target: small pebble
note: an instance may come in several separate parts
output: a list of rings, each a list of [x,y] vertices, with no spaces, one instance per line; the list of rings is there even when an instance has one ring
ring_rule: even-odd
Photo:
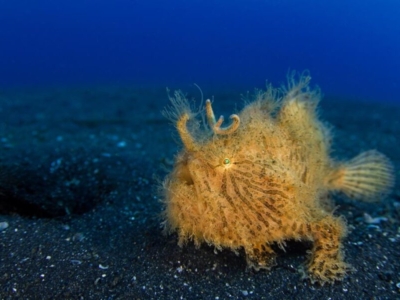
[[[0,231],[1,231],[9,227],[9,226],[8,222],[0,222]]]
[[[386,222],[387,220],[388,219],[384,217],[380,217],[372,218],[368,213],[364,213],[364,221],[369,224],[380,224],[382,222]]]
[[[116,146],[121,148],[126,146],[126,142],[125,141],[121,141],[117,144],[118,145]]]
[[[99,268],[105,270],[109,268],[109,266],[104,266],[100,264],[99,263]]]

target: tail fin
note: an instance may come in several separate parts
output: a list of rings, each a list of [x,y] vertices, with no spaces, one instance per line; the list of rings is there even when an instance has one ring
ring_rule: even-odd
[[[386,156],[374,150],[370,150],[360,154],[348,162],[340,166],[332,172],[328,178],[328,184],[331,189],[343,192],[345,194],[351,198],[371,202],[380,200],[389,193],[394,184],[394,175],[392,163],[390,161]]]

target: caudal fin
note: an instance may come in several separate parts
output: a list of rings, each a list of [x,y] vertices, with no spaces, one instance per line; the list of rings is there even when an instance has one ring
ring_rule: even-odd
[[[390,191],[394,184],[394,175],[392,163],[390,161],[386,156],[374,150],[370,150],[360,154],[348,162],[340,166],[332,172],[328,178],[328,184],[331,189],[343,192],[345,194],[351,198],[370,202],[382,200]]]

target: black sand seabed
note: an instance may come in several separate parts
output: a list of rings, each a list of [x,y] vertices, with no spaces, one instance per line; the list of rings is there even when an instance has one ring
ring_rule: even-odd
[[[387,200],[377,203],[362,203],[336,197],[338,208],[336,214],[344,215],[348,221],[349,233],[344,243],[347,261],[358,270],[342,282],[331,285],[319,286],[302,279],[298,270],[305,259],[309,245],[290,242],[286,252],[279,251],[278,264],[271,272],[247,270],[244,257],[228,251],[215,253],[213,248],[206,245],[197,250],[192,243],[179,249],[175,235],[162,236],[159,216],[162,206],[157,195],[157,182],[164,177],[179,146],[174,130],[160,112],[168,103],[165,90],[108,87],[104,88],[57,89],[37,91],[0,91],[0,164],[1,168],[0,233],[0,299],[296,299],[400,299],[400,187],[398,183]],[[321,117],[335,127],[334,156],[343,159],[349,158],[364,150],[377,149],[389,156],[395,164],[397,178],[400,168],[400,107],[395,104],[364,103],[325,98],[321,103]],[[240,94],[214,93],[216,114],[230,115],[236,107],[241,108]]]

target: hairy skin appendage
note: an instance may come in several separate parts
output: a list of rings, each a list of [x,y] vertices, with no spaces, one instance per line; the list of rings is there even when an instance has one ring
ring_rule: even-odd
[[[229,126],[223,127],[224,120],[222,116],[217,120],[214,115],[211,102],[207,100],[205,106],[206,118],[209,128],[202,131],[186,98],[180,91],[170,98],[173,106],[165,113],[175,124],[184,147],[176,157],[174,168],[164,181],[162,187],[165,204],[164,218],[166,232],[177,232],[180,246],[191,240],[197,245],[207,243],[219,249],[226,248],[233,250],[244,249],[248,265],[256,269],[270,269],[274,264],[276,255],[270,245],[275,244],[284,247],[286,240],[310,241],[314,244],[305,270],[312,282],[329,283],[342,279],[352,268],[343,261],[342,240],[346,233],[346,225],[342,218],[333,215],[329,192],[340,191],[352,198],[370,201],[379,200],[389,192],[393,184],[393,170],[390,161],[382,154],[374,150],[365,152],[345,163],[334,162],[330,157],[330,132],[318,118],[316,111],[317,104],[320,99],[320,93],[308,87],[310,76],[304,75],[296,82],[291,75],[287,88],[277,89],[270,87],[265,92],[259,91],[238,115],[231,115]]]

